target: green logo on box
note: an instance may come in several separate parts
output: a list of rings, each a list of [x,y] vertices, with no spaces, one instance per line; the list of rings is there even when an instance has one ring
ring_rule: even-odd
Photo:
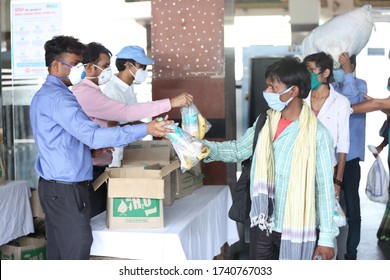
[[[21,260],[45,260],[46,258],[46,246],[42,246],[44,247],[34,248],[36,249],[26,250],[22,251]]]
[[[149,218],[156,217],[160,217],[160,199],[140,198],[113,198],[113,217],[144,217]]]

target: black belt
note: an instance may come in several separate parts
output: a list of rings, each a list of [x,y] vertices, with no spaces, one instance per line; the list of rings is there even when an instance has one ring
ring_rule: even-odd
[[[39,179],[40,181],[44,181],[57,184],[74,185],[80,185],[85,187],[89,187],[91,185],[91,181],[72,182],[69,182],[57,180],[47,180],[41,177]]]

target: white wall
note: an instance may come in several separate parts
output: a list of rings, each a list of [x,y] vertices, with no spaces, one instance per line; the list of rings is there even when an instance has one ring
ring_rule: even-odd
[[[377,98],[386,98],[390,96],[390,92],[386,88],[388,79],[390,76],[390,61],[388,56],[390,49],[390,37],[387,35],[390,28],[390,22],[375,22],[375,28],[372,33],[369,41],[366,46],[357,57],[357,63],[356,76],[365,80],[366,80],[368,87],[368,95]],[[379,111],[367,113],[366,138],[366,145],[371,144],[376,146],[380,144],[383,138],[379,136],[379,130],[386,118],[385,114]],[[362,176],[366,177],[369,167],[373,164],[374,158],[366,148],[366,159],[362,166]],[[368,56],[368,48],[384,48],[384,56]],[[386,167],[388,147],[380,153]]]
[[[146,31],[144,27],[136,22],[136,19],[141,19],[145,17],[150,17],[151,11],[151,7],[150,2],[127,3],[123,0],[111,0],[107,1],[97,0],[62,0],[63,17],[63,30],[64,34],[77,37],[82,41],[86,43],[94,41],[101,43],[107,47],[114,55],[123,47],[127,45],[138,45],[144,48],[146,47]]]

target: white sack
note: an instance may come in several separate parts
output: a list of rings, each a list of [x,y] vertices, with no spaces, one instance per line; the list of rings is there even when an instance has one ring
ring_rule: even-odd
[[[341,53],[348,52],[350,56],[354,54],[357,55],[366,45],[371,35],[373,24],[372,14],[370,5],[366,5],[360,8],[356,8],[350,11],[335,17],[314,29],[304,38],[302,45],[302,52],[303,57],[315,53],[322,51],[332,56],[334,61],[337,62]]]

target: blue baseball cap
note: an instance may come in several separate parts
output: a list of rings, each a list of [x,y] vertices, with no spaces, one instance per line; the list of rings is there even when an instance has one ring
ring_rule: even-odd
[[[123,48],[122,48],[118,54],[117,53],[117,58],[122,59],[132,59],[138,63],[144,65],[150,65],[154,63],[154,60],[146,56],[144,49],[138,46],[127,46]]]

